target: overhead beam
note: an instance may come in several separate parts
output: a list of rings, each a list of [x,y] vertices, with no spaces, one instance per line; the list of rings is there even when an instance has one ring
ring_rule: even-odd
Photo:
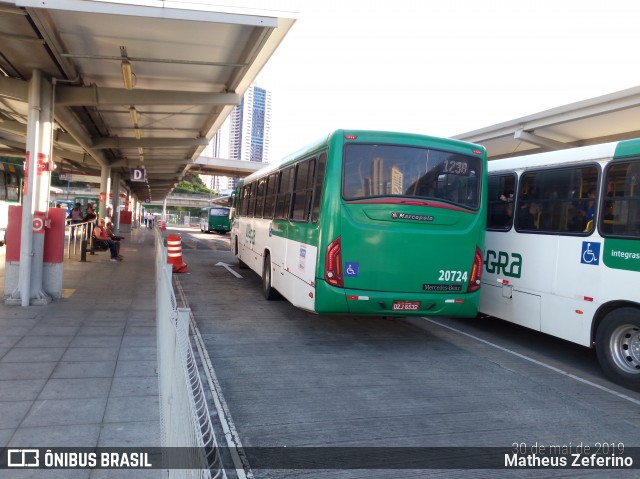
[[[91,106],[114,105],[236,105],[242,100],[240,95],[233,93],[200,92],[186,91],[157,90],[139,89],[129,90],[121,88],[59,86],[56,90],[56,104],[64,106]]]
[[[56,106],[55,111],[55,117],[58,122],[71,136],[96,162],[101,167],[108,167],[108,161],[102,152],[92,147],[91,143],[91,139],[85,130],[74,115],[66,108]]]
[[[159,148],[182,147],[191,147],[208,144],[207,138],[189,138],[185,139],[173,138],[141,138],[140,140],[133,138],[107,137],[109,138],[94,138],[92,147],[96,149],[127,148]]]
[[[6,77],[0,74],[0,91],[2,96],[24,102],[28,102],[28,81]]]
[[[142,164],[147,167],[156,166],[172,166],[179,167],[191,161],[189,159],[179,158],[181,159],[155,158],[151,158],[145,154],[144,157],[144,162],[140,162],[139,157],[135,156],[128,158],[120,158],[110,163],[110,167],[122,167],[126,168]]]
[[[528,132],[521,130],[519,130],[514,133],[514,138],[522,141],[552,150],[558,150],[570,148],[573,146],[560,142],[547,138]]]

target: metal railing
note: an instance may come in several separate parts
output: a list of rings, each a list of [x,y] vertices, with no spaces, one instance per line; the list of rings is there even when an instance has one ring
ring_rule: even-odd
[[[226,475],[222,467],[218,447],[197,365],[189,337],[189,308],[178,308],[172,284],[172,265],[167,265],[167,248],[163,246],[160,230],[155,229],[156,257],[156,310],[161,427],[161,447],[166,448],[182,448],[183,454],[189,454],[188,462],[192,469],[163,469],[163,477],[172,479],[176,478],[226,479]],[[183,456],[181,463],[186,460]]]
[[[87,250],[92,248],[91,241],[91,234],[96,220],[86,221],[74,224],[73,225],[69,219],[66,222],[65,230],[66,244],[66,257],[69,258],[73,255],[81,254],[81,261],[85,260],[84,256]]]

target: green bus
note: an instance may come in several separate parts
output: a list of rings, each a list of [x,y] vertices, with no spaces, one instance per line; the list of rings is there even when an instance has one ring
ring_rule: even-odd
[[[200,227],[200,231],[208,233],[212,231],[222,234],[225,234],[231,230],[229,215],[230,211],[230,208],[221,206],[213,206],[211,207],[206,207],[201,209],[199,223]]]
[[[297,307],[314,313],[389,316],[440,316],[475,317],[478,311],[486,217],[486,187],[487,163],[485,147],[460,141],[406,133],[337,130],[321,140],[288,157],[280,164],[267,167],[241,180],[236,187],[232,221],[231,246],[241,267],[248,266],[262,277],[262,294],[269,300],[281,295]]]

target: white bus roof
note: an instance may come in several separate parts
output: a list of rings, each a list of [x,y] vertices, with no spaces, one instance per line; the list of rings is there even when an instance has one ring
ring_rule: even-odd
[[[576,162],[594,161],[613,158],[618,142],[607,143],[554,151],[489,161],[488,166],[488,172],[503,170],[509,170],[563,164],[568,164]]]

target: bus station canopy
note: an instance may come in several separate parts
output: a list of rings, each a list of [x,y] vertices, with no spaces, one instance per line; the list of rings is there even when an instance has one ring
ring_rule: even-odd
[[[489,159],[496,159],[621,140],[640,137],[640,86],[562,106],[473,131],[454,136],[454,138],[481,144],[487,148]]]
[[[223,6],[192,2],[149,0],[130,1],[74,0],[51,1],[33,0],[0,0],[0,156],[23,156],[26,148],[29,80],[36,69],[53,84],[55,110],[53,156],[59,171],[98,175],[105,165],[118,173],[138,199],[163,200],[193,165],[234,107],[239,104],[244,94],[295,22],[295,13],[277,9],[264,10],[248,7],[250,0],[227,2]],[[146,182],[130,181],[130,168],[146,169]]]

